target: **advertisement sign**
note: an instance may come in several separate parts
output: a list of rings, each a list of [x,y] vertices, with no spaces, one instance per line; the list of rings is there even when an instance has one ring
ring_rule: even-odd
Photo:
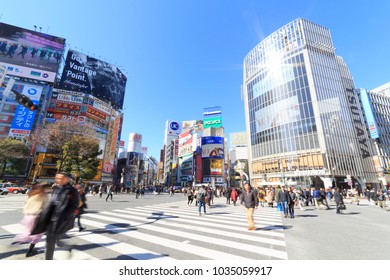
[[[7,68],[3,66],[0,65],[0,87],[1,87],[4,81],[5,77],[7,73]]]
[[[255,112],[256,128],[256,133],[288,123],[297,121],[301,119],[298,99],[297,95],[272,104],[262,109]]]
[[[222,112],[222,107],[220,106],[214,106],[216,107],[212,107],[204,108],[203,110],[203,114],[204,118],[208,118],[212,117],[221,116]]]
[[[222,117],[220,116],[221,117],[216,117],[204,119],[203,122],[203,127],[204,129],[211,128],[218,128],[222,126]]]
[[[143,153],[145,155],[149,154],[148,153],[148,147],[143,146],[142,148],[141,146],[141,153]]]
[[[369,129],[370,135],[373,139],[379,138],[379,132],[372,108],[372,105],[369,98],[367,90],[363,89],[360,89],[360,92],[362,103],[366,118]]]
[[[237,132],[233,133],[230,133],[230,146],[232,147],[243,146],[247,146],[247,141],[246,132]]]
[[[224,138],[222,137],[208,136],[210,137],[202,137],[202,158],[224,158]]]
[[[115,158],[117,147],[117,142],[119,130],[120,120],[120,113],[114,110],[113,109],[111,116],[111,117],[108,134],[107,137],[106,145],[104,153],[103,170],[104,173],[112,173],[114,165]]]
[[[10,75],[50,82],[54,82],[57,71],[64,51],[65,39],[34,31],[25,29],[0,22],[0,65],[4,66],[8,69],[8,74]]]
[[[110,64],[73,50],[69,50],[66,59],[64,68],[58,88],[69,90],[84,92],[100,99],[110,104],[115,108],[122,109],[123,105],[125,90],[127,79],[125,75],[115,66]]]
[[[181,157],[185,155],[190,154],[193,152],[193,130],[189,130],[179,135],[179,147],[178,156]]]
[[[182,131],[182,126],[180,122],[176,121],[167,121],[167,135],[170,135],[179,136]]]
[[[33,126],[36,113],[36,111],[31,111],[21,105],[18,105],[15,114],[11,127],[9,134],[9,137],[16,138],[22,138],[30,135],[31,130]],[[38,104],[42,93],[42,87],[34,85],[19,84],[14,86],[20,93],[28,97],[32,100],[34,104]]]
[[[202,164],[203,177],[204,176],[222,176],[223,174],[223,160],[221,159],[203,159]]]

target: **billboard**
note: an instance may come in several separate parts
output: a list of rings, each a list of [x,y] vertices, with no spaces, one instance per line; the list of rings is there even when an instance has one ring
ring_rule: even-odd
[[[204,129],[211,128],[217,128],[222,127],[222,117],[220,116],[216,117],[208,118],[205,118],[203,121],[203,127]]]
[[[114,166],[115,162],[115,157],[117,149],[118,141],[117,142],[120,126],[120,114],[118,111],[112,110],[111,118],[106,143],[104,154],[103,169],[101,170],[105,173],[112,173],[113,171]]]
[[[122,109],[124,100],[125,89],[127,80],[126,76],[115,66],[110,64],[73,50],[69,50],[67,56],[61,79],[57,87],[62,89],[83,92],[98,98],[110,104],[117,109]]]
[[[256,128],[256,133],[285,124],[300,120],[301,118],[299,104],[297,95],[292,97],[279,101],[267,106],[262,109],[255,112]]]
[[[366,118],[370,134],[370,137],[374,139],[379,138],[379,132],[377,124],[374,115],[371,102],[370,101],[367,90],[363,89],[360,89],[360,94],[364,111],[365,113]]]
[[[224,139],[223,137],[209,136],[207,137],[202,137],[202,158],[224,158]]]
[[[222,107],[220,106],[214,106],[216,107],[211,107],[205,108],[203,109],[203,113],[204,119],[212,117],[221,116],[222,112]]]
[[[10,131],[8,136],[12,138],[16,138],[21,139],[29,136],[33,126],[36,113],[36,111],[31,111],[21,105],[18,105],[15,114],[14,118],[11,125]],[[23,84],[15,84],[13,88],[22,94],[28,97],[32,100],[34,104],[38,104],[42,93],[43,88],[37,85]]]
[[[242,146],[247,146],[247,141],[246,132],[237,132],[233,133],[230,133],[230,145],[231,147]]]
[[[193,130],[187,130],[187,131],[179,135],[179,145],[178,156],[181,157],[185,155],[191,154],[193,151]]]
[[[203,177],[214,176],[222,176],[223,174],[223,160],[221,159],[203,159],[202,164]]]
[[[179,136],[182,131],[182,126],[180,122],[176,121],[170,121],[168,120],[166,124],[166,127],[167,135],[170,135]]]
[[[54,82],[59,65],[64,51],[65,39],[34,31],[25,29],[0,22],[0,65],[5,66],[7,69],[9,75],[17,76],[27,78],[49,82]]]

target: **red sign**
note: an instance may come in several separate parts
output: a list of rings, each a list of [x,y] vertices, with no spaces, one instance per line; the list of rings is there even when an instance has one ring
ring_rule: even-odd
[[[113,164],[112,164],[109,162],[105,162],[103,165],[102,171],[106,173],[111,173],[113,169]]]

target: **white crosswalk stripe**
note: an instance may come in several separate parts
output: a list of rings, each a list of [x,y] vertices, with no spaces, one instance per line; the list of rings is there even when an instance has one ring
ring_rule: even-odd
[[[185,201],[150,205],[148,206],[118,209],[96,213],[87,213],[82,216],[82,224],[86,226],[88,230],[80,232],[75,228],[69,232],[72,243],[76,243],[75,250],[70,254],[64,250],[56,250],[54,259],[88,259],[103,258],[96,250],[105,250],[110,256],[120,255],[129,259],[169,261],[175,259],[245,260],[252,259],[270,259],[281,260],[288,259],[284,237],[281,216],[275,209],[264,207],[255,211],[254,217],[257,227],[257,231],[248,231],[244,208],[237,206],[218,204],[207,209],[207,214],[199,217],[196,206],[188,207]],[[21,225],[9,225],[1,227],[1,229],[16,235],[22,231]],[[89,250],[88,244],[93,244],[94,250]],[[38,245],[45,247],[42,240]]]
[[[22,202],[12,202],[6,201],[8,202],[1,201],[0,204],[0,213],[4,213],[6,212],[18,210],[23,209],[24,205],[24,203]]]

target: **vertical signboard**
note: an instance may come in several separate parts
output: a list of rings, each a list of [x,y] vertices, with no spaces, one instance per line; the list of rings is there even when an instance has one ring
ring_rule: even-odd
[[[35,120],[36,111],[31,111],[21,105],[18,105],[15,114],[14,118],[12,122],[10,131],[8,136],[12,138],[22,139],[25,137],[29,137]],[[41,86],[25,84],[19,84],[14,86],[20,91],[21,88],[21,94],[22,94],[28,97],[32,100],[34,104],[38,104],[42,93],[42,88]]]
[[[366,89],[360,89],[360,94],[364,111],[368,126],[370,134],[371,139],[376,139],[380,137],[379,133],[378,126],[376,122],[372,107],[372,105],[369,98],[368,93]]]
[[[109,127],[109,132],[107,136],[106,146],[104,154],[104,158],[102,171],[105,173],[112,173],[114,166],[117,147],[118,142],[117,142],[119,130],[120,120],[120,113],[113,109],[111,115],[111,119]]]

